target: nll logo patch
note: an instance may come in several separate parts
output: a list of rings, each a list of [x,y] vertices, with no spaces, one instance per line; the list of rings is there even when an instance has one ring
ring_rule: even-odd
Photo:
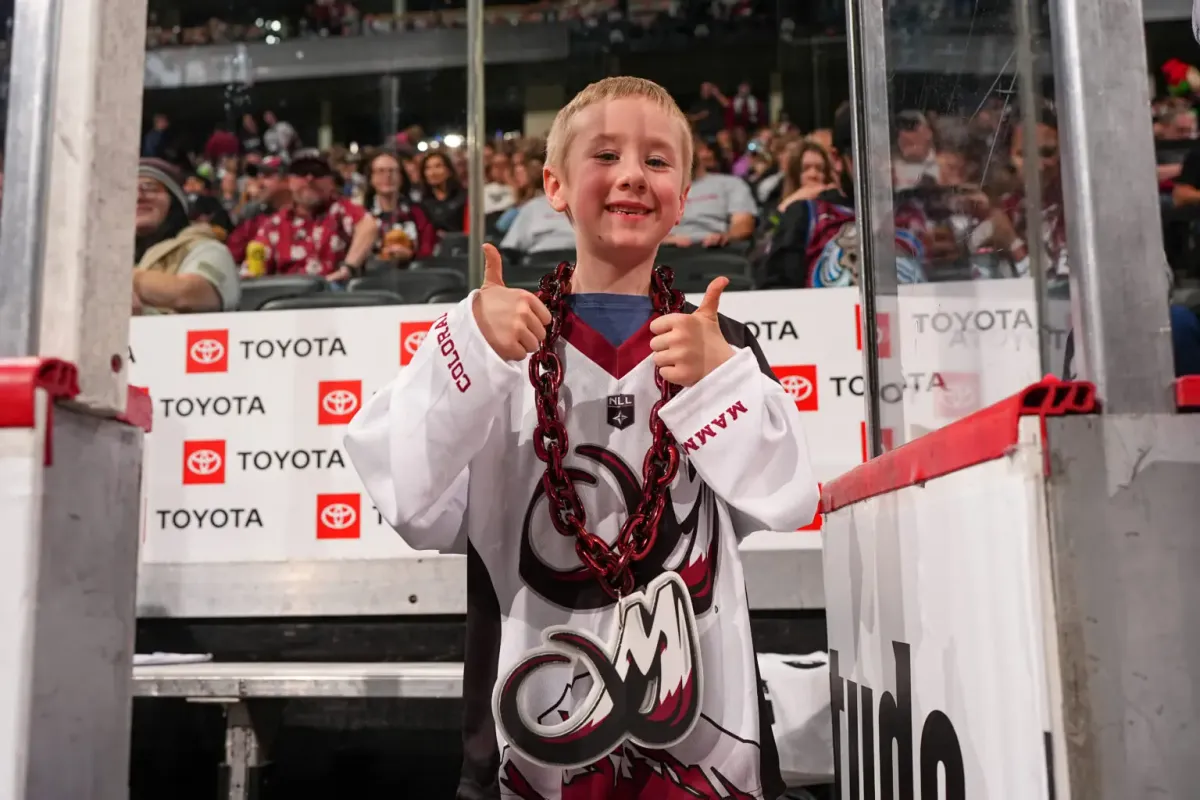
[[[607,396],[607,423],[611,426],[620,430],[624,430],[634,423],[635,415],[634,396],[629,394],[620,394]]]

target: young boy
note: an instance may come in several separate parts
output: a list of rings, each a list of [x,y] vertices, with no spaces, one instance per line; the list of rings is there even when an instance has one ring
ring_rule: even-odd
[[[458,798],[565,798],[774,798],[782,789],[770,726],[759,712],[762,703],[737,543],[756,530],[795,530],[813,518],[818,496],[795,403],[773,379],[759,348],[745,327],[716,313],[725,278],[714,279],[698,309],[685,309],[668,270],[653,267],[658,246],[680,218],[689,187],[692,153],[687,121],[666,91],[650,81],[620,76],[590,85],[557,115],[548,139],[545,187],[552,206],[572,220],[577,239],[577,265],[561,264],[536,294],[504,286],[499,253],[487,246],[485,285],[436,322],[410,366],[368,403],[350,424],[345,447],[380,512],[413,548],[467,553],[468,598],[463,775]]]

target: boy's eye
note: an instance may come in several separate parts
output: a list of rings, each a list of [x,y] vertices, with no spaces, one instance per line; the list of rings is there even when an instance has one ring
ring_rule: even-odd
[[[656,168],[666,168],[670,166],[669,162],[658,156],[647,159],[647,164]]]
[[[617,154],[612,152],[601,152],[596,155],[595,158],[602,161],[614,161],[618,159]]]

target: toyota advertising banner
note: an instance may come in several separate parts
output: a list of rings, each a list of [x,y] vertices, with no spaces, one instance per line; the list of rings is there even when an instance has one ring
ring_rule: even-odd
[[[148,562],[169,563],[392,558],[413,553],[380,519],[340,447],[345,426],[365,400],[407,365],[444,306],[421,305],[136,318],[131,329],[130,381],[148,387],[154,404],[154,432],[147,437],[143,558]],[[945,424],[1040,379],[1032,281],[1014,280],[903,287],[897,310],[880,316],[879,349],[882,358],[900,358],[903,381],[882,386],[882,402],[902,404],[910,436]],[[777,375],[808,420],[807,433],[817,476],[824,481],[863,461],[865,442],[860,316],[857,288],[726,293],[721,312],[750,326]],[[900,438],[885,430],[885,443]]]

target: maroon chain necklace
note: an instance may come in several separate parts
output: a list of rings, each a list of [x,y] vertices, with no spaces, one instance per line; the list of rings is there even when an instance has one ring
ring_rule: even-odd
[[[664,379],[656,366],[654,379],[661,395],[650,411],[649,420],[652,441],[642,465],[642,499],[623,524],[613,547],[587,529],[586,513],[563,463],[569,451],[568,433],[558,413],[559,390],[564,378],[564,367],[555,350],[565,316],[574,264],[562,261],[554,271],[541,278],[537,295],[553,316],[544,340],[530,358],[529,376],[535,392],[538,419],[534,434],[534,451],[547,467],[541,482],[548,501],[551,520],[559,534],[575,539],[575,549],[582,563],[594,575],[607,593],[616,599],[633,591],[635,583],[631,564],[645,558],[654,547],[666,499],[666,489],[675,478],[679,464],[678,445],[658,413],[680,388]],[[651,297],[656,314],[679,313],[685,300],[681,292],[673,289],[673,270],[659,265],[652,272]]]

